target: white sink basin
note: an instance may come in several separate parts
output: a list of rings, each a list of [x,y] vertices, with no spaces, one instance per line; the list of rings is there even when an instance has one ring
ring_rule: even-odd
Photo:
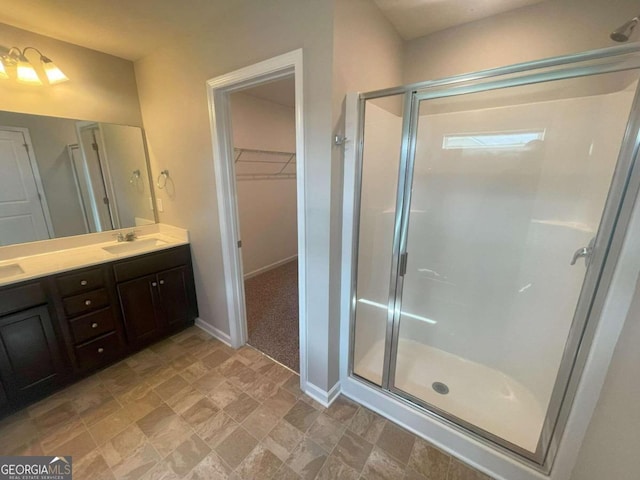
[[[140,251],[154,247],[166,245],[166,241],[155,238],[149,238],[145,239],[139,239],[129,242],[123,242],[105,247],[102,247],[102,249],[112,254],[122,254]]]
[[[6,278],[25,273],[19,264],[10,264],[8,265],[0,266],[0,278]]]

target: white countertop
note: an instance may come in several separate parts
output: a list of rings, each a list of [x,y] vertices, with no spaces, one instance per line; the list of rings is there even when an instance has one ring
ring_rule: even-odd
[[[0,247],[0,286],[11,284],[49,275],[105,263],[188,244],[189,240],[188,232],[183,229],[163,224],[156,224],[128,229],[36,242],[4,247]],[[132,242],[118,242],[112,237],[119,232],[127,233],[133,230],[137,232],[138,238]],[[130,243],[133,250],[114,253],[107,251],[104,247],[122,246],[126,249]],[[15,265],[19,266],[22,273],[7,275],[8,270],[16,270]],[[154,239],[160,242],[148,241]]]

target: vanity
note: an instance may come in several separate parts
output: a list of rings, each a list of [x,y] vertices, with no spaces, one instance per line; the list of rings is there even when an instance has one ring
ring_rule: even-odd
[[[46,396],[58,389],[125,357],[192,324],[198,315],[190,248],[186,231],[163,225],[156,224],[140,228],[143,235],[130,242],[104,241],[111,236],[107,233],[44,242],[49,252],[13,257],[0,263],[0,416],[14,411]],[[26,244],[7,248],[42,251],[45,245]],[[56,245],[77,244],[69,248],[57,250]]]

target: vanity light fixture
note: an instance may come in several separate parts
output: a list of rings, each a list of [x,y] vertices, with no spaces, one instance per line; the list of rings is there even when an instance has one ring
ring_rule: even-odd
[[[8,51],[0,56],[0,78],[5,79],[9,78],[6,68],[11,67],[15,67],[16,75],[16,80],[21,83],[32,85],[42,85],[43,83],[31,62],[27,59],[26,55],[27,51],[32,50],[36,52],[40,57],[41,64],[48,81],[51,85],[63,82],[69,80],[67,76],[54,64],[52,60],[44,55],[36,47],[26,47],[22,50],[16,47],[11,47]]]

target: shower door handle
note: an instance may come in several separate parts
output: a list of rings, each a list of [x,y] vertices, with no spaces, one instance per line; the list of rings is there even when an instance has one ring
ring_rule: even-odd
[[[595,242],[595,238],[592,238],[589,243],[587,247],[582,247],[575,251],[571,260],[570,265],[575,265],[579,258],[585,258],[585,265],[588,266],[593,250],[593,246]]]
[[[399,276],[403,276],[405,275],[407,270],[408,254],[406,251],[405,253],[401,254],[400,258],[399,267]]]

